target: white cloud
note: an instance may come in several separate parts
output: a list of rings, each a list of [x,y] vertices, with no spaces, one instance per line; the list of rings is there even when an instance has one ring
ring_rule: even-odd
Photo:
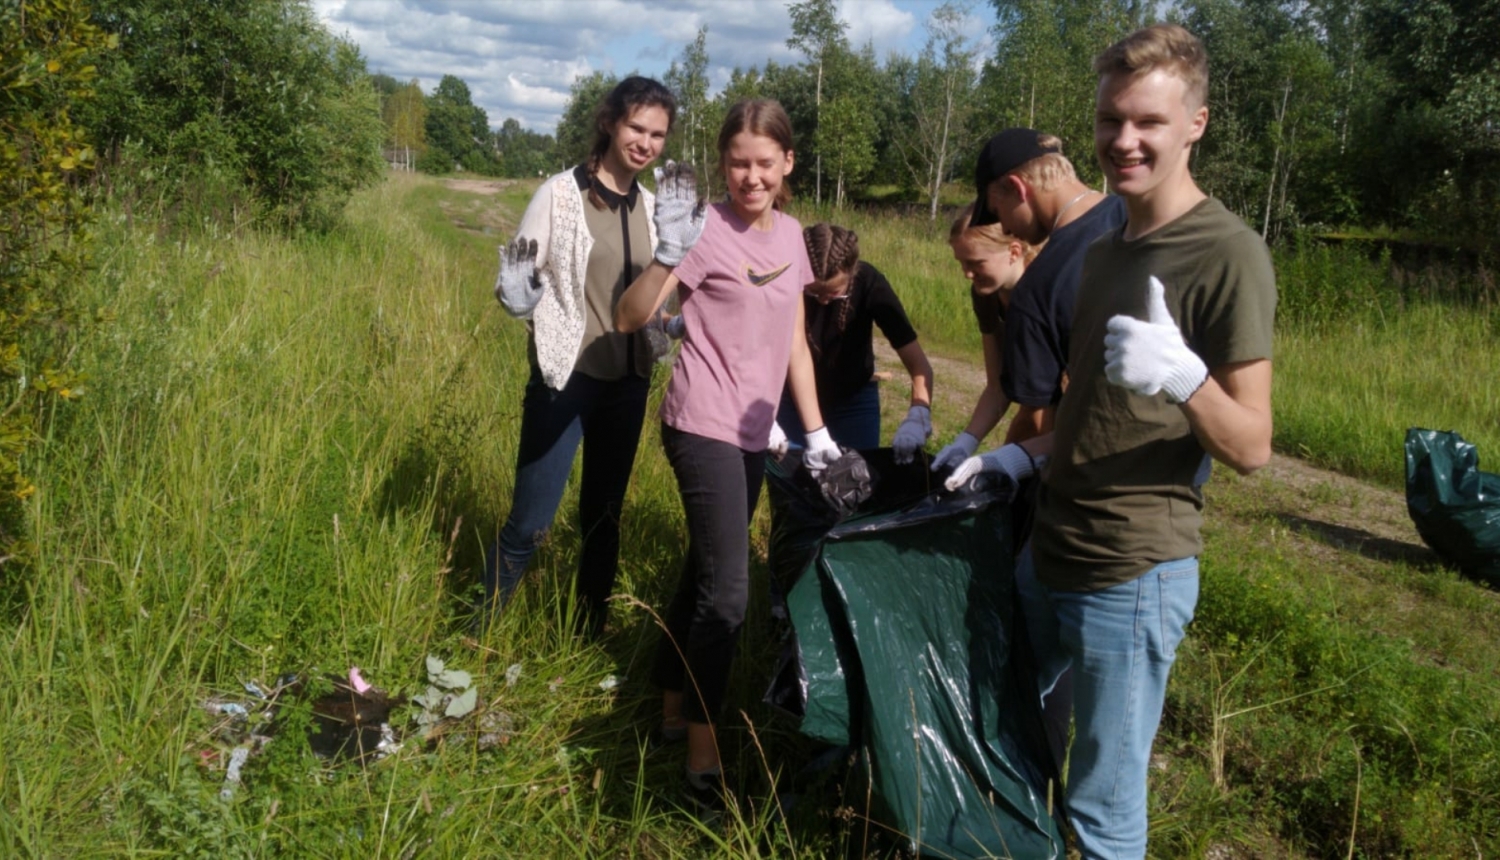
[[[314,9],[333,33],[347,37],[361,48],[371,71],[418,82],[429,93],[444,75],[456,75],[468,84],[475,102],[487,112],[492,127],[513,116],[532,129],[551,132],[567,101],[570,86],[576,78],[598,69],[620,75],[635,71],[659,78],[706,24],[711,82],[722,87],[734,67],[762,66],[770,58],[782,63],[801,60],[785,43],[791,30],[784,0],[518,0],[313,0]],[[880,58],[895,49],[916,53],[926,36],[921,26],[940,0],[840,0],[840,14],[849,24],[849,39],[856,48],[872,41]]]

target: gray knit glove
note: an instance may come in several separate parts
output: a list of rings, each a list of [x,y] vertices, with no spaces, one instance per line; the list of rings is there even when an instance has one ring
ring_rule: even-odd
[[[518,317],[528,317],[541,297],[541,287],[537,274],[536,264],[538,253],[537,240],[528,240],[518,235],[512,243],[499,249],[500,267],[495,290],[497,298],[509,313]]]
[[[691,166],[668,160],[665,165],[654,170],[656,185],[656,200],[654,218],[658,240],[654,256],[657,261],[669,267],[678,266],[704,230],[707,209],[698,194],[696,178]]]
[[[1009,443],[997,449],[977,456],[970,457],[958,466],[945,481],[945,487],[950,491],[956,491],[981,474],[1003,475],[1015,484],[1034,474],[1044,462],[1031,456],[1017,444]]]

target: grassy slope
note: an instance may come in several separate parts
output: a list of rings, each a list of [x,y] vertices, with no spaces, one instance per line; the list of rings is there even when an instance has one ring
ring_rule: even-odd
[[[253,237],[205,237],[178,244],[111,225],[93,296],[117,318],[80,348],[95,380],[88,400],[52,421],[35,518],[44,557],[26,582],[6,581],[6,651],[0,667],[0,840],[8,854],[394,856],[735,856],[835,854],[865,832],[830,820],[831,796],[782,827],[705,832],[672,811],[676,756],[640,756],[654,701],[645,683],[656,632],[647,606],[663,606],[681,554],[680,509],[650,421],[630,497],[620,588],[639,602],[618,607],[607,646],[588,649],[558,634],[578,537],[570,512],[561,517],[514,609],[480,641],[467,640],[465,610],[483,544],[506,509],[524,367],[524,331],[490,299],[495,244],[523,208],[530,185],[492,197],[450,192],[431,182],[400,176],[355,201],[347,231],[296,243]],[[1495,812],[1499,633],[1492,596],[1426,562],[1371,557],[1321,542],[1291,515],[1340,505],[1332,490],[1226,478],[1214,485],[1202,607],[1174,678],[1153,799],[1153,843],[1161,856],[1194,856],[1225,845],[1251,856],[1341,856],[1351,840],[1365,856],[1439,856],[1500,846]],[[322,768],[293,742],[275,741],[248,765],[246,785],[232,805],[215,800],[225,750],[198,702],[253,678],[266,685],[282,672],[360,665],[375,683],[415,691],[428,652],[477,675],[484,705],[512,728],[501,749],[482,752],[462,732],[425,751],[415,745],[372,768]],[[1378,477],[1415,405],[1440,400],[1436,420],[1492,432],[1494,383],[1467,379],[1463,367],[1489,367],[1485,324],[1412,313],[1395,331],[1438,345],[1406,349],[1411,363],[1373,403],[1355,396],[1393,350],[1390,338],[1357,328],[1283,333],[1279,346],[1278,443]],[[965,291],[941,241],[946,226],[854,218],[867,256],[891,276],[930,347],[955,359],[973,355]],[[757,703],[774,653],[763,600],[755,599],[732,695],[749,717],[724,729],[742,772],[795,766],[808,748]],[[1472,397],[1432,397],[1412,380],[1449,348],[1450,372]],[[942,402],[938,421],[959,422],[966,402]],[[611,674],[628,678],[618,691],[598,687]],[[1348,427],[1377,425],[1366,443]]]

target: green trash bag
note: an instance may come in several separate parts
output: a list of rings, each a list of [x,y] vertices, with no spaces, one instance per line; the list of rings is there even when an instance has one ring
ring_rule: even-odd
[[[1500,475],[1480,471],[1477,449],[1455,432],[1409,428],[1405,443],[1407,505],[1409,513],[1423,541],[1444,560],[1460,569],[1466,575],[1500,588]]]
[[[864,451],[877,484],[865,507],[840,520],[821,510],[794,456],[767,465],[773,511],[772,568],[783,570],[799,559],[803,567],[786,596],[795,641],[766,698],[794,714],[801,705],[800,731],[825,742],[858,747],[876,805],[870,814],[904,837],[923,858],[1062,858],[1065,845],[1047,803],[1047,785],[1052,773],[1014,580],[1010,495],[1004,487],[952,493],[934,492],[925,461],[901,467],[879,452]]]

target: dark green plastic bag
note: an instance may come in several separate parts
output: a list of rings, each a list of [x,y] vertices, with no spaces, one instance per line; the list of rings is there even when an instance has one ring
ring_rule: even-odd
[[[1409,513],[1423,541],[1447,562],[1457,567],[1467,576],[1486,582],[1493,587],[1500,587],[1500,475],[1479,471],[1477,449],[1457,433],[1409,428],[1405,443],[1407,504]]]
[[[795,714],[801,698],[801,730],[812,738],[859,747],[878,806],[871,814],[908,839],[921,856],[941,858],[1061,858],[1064,843],[1047,805],[1048,755],[1014,586],[1009,492],[985,490],[952,494],[932,491],[925,461],[901,468],[875,452],[864,452],[878,480],[874,497],[855,515],[834,523],[818,507],[794,457],[767,466],[773,514],[772,569],[785,569],[796,555],[804,565],[786,599],[797,643],[767,698]]]

